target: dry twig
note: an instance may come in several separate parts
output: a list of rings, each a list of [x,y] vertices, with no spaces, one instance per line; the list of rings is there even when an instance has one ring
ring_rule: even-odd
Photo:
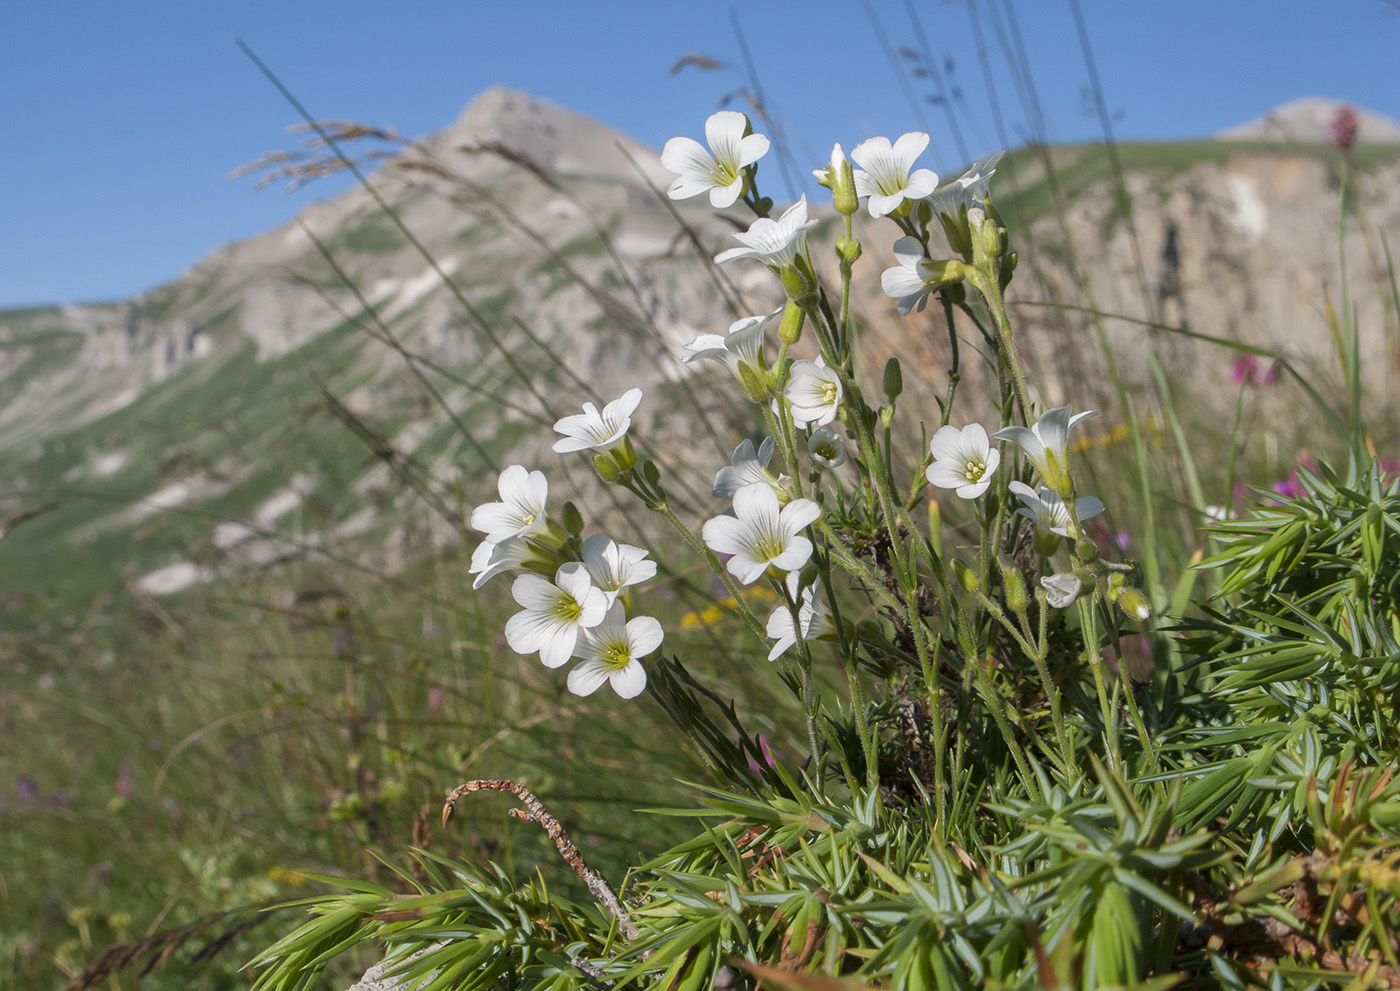
[[[511,793],[524,805],[525,809],[510,809],[507,814],[527,822],[538,822],[554,842],[562,858],[586,884],[592,894],[615,918],[625,938],[632,942],[640,936],[640,932],[605,879],[588,866],[560,823],[528,789],[510,780],[478,779],[461,784],[449,794],[443,807],[443,826],[453,818],[456,802],[465,795],[483,790],[493,790]]]

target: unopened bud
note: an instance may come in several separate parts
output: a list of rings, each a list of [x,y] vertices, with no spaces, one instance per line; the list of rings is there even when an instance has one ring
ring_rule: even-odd
[[[1023,613],[1029,605],[1029,596],[1022,572],[1012,559],[1005,555],[1000,555],[996,560],[1001,573],[1004,595],[1008,607],[1015,613]]]
[[[561,514],[563,527],[570,535],[579,535],[583,529],[584,521],[580,512],[572,501],[565,501]]]
[[[999,258],[1005,253],[1007,244],[1006,233],[1005,229],[997,226],[995,222],[989,219],[981,224],[978,230],[982,243],[982,247],[987,256],[991,258]]]
[[[593,459],[594,467],[602,481],[609,484],[615,484],[622,478],[622,472],[611,456],[601,453],[595,455]]]
[[[828,174],[832,191],[834,208],[838,213],[849,216],[855,213],[859,207],[854,178],[853,166],[846,158],[841,147],[838,143],[834,146]]]
[[[785,304],[779,327],[779,337],[782,342],[790,345],[796,343],[801,337],[805,315],[803,309],[790,299]]]
[[[1118,604],[1128,617],[1140,621],[1147,620],[1151,615],[1152,611],[1150,603],[1143,592],[1137,588],[1129,586],[1121,590],[1118,597]]]
[[[1081,538],[1076,543],[1074,549],[1075,556],[1083,563],[1091,564],[1099,560],[1101,555],[1098,547],[1094,542],[1085,538]]]
[[[903,392],[902,373],[901,366],[897,357],[891,357],[887,362],[883,375],[883,391],[888,400],[892,403]]]
[[[969,593],[977,591],[980,586],[980,581],[976,573],[959,559],[954,558],[952,564],[956,580]]]

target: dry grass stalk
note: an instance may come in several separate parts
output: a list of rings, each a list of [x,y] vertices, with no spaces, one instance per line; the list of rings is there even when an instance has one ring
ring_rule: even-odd
[[[456,802],[465,795],[483,790],[494,790],[510,793],[524,805],[525,809],[510,809],[508,814],[523,821],[539,823],[554,842],[562,858],[585,883],[593,895],[617,921],[620,930],[628,941],[636,940],[641,933],[605,879],[588,866],[560,823],[529,790],[513,781],[496,779],[478,779],[461,784],[448,795],[443,808],[442,822],[445,827],[454,815]]]

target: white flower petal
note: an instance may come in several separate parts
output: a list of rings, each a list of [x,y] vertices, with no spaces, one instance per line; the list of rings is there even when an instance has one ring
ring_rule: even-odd
[[[571,693],[581,696],[589,696],[609,679],[612,669],[600,660],[584,660],[572,669],[567,678],[567,687]]]
[[[647,682],[647,677],[645,669],[641,663],[634,659],[630,664],[619,670],[613,670],[609,676],[614,691],[623,699],[630,699],[636,697],[645,689]]]

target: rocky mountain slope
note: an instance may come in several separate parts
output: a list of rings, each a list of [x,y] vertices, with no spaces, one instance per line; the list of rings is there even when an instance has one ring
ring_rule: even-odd
[[[580,116],[500,88],[478,97],[450,129],[384,163],[371,180],[433,259],[429,262],[361,188],[311,207],[294,224],[215,252],[168,286],[122,304],[0,312],[0,513],[57,502],[0,544],[7,622],[20,624],[129,593],[161,595],[232,572],[340,545],[387,568],[435,540],[450,539],[461,506],[483,498],[499,466],[520,459],[548,465],[549,424],[588,398],[605,402],[636,383],[649,391],[641,427],[702,502],[714,464],[752,424],[698,414],[727,393],[728,380],[676,361],[682,342],[778,303],[777,288],[757,264],[716,271],[706,261],[748,217],[717,218],[701,200],[674,205],[657,193],[670,181],[653,151]],[[1330,345],[1322,301],[1342,302],[1338,244],[1344,245],[1349,286],[1376,383],[1393,389],[1393,316],[1377,283],[1384,269],[1377,233],[1400,239],[1400,153],[1359,147],[1346,186],[1366,229],[1352,219],[1339,243],[1341,175],[1337,152],[1320,144],[1282,147],[1219,142],[1120,147],[1127,197],[1116,194],[1104,148],[1021,149],[1005,159],[994,190],[1016,227],[1024,264],[1012,289],[1027,350],[1046,368],[1045,399],[1112,405],[1103,360],[1083,315],[1034,303],[1081,305],[1278,349],[1322,368]],[[907,379],[941,394],[948,359],[946,333],[932,314],[900,322],[878,290],[878,268],[891,264],[889,231],[867,225],[864,312],[873,346],[905,355]],[[1131,383],[1146,385],[1149,338],[1169,371],[1229,408],[1230,356],[1113,319],[1104,328]]]

